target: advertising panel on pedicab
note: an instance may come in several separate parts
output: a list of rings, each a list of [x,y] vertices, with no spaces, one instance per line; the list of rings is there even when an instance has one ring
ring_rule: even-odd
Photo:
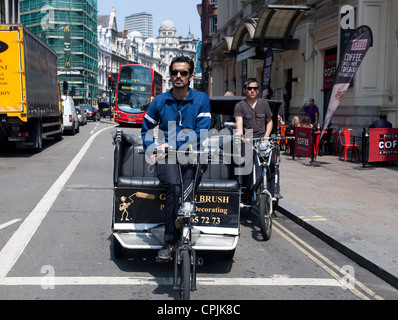
[[[369,162],[398,161],[398,128],[369,128]]]
[[[164,222],[164,217],[161,212],[165,204],[165,191],[162,189],[145,189],[123,188],[116,188],[114,195],[114,223],[123,224],[127,223],[142,224],[159,224]],[[233,192],[223,192],[219,191],[215,192],[201,190],[197,192],[196,197],[195,211],[196,215],[192,218],[193,226],[232,228],[239,228],[239,195]]]
[[[197,215],[193,217],[192,221],[195,226],[210,227],[235,228],[239,228],[239,195],[235,193],[218,191],[217,192],[205,191],[202,190],[197,192],[196,197],[195,212]]]
[[[159,189],[146,189],[124,188],[116,188],[114,196],[114,223],[164,223],[164,216],[159,212],[163,209],[165,196],[163,190]]]
[[[304,127],[296,127],[295,130],[295,155],[312,158],[312,155],[311,151],[312,141],[312,128]]]

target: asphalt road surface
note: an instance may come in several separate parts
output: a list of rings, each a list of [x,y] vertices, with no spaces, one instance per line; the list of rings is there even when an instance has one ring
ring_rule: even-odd
[[[156,263],[156,251],[126,251],[121,259],[113,258],[111,224],[113,200],[113,155],[112,134],[115,128],[112,122],[88,122],[75,136],[66,136],[59,142],[45,139],[43,152],[36,154],[15,150],[1,145],[0,157],[0,299],[85,300],[178,300],[178,294],[171,286],[173,267],[171,263]],[[398,299],[397,290],[341,254],[281,214],[275,219],[272,237],[268,242],[262,240],[257,217],[246,210],[241,211],[241,234],[234,258],[228,261],[218,252],[199,252],[204,261],[203,267],[198,267],[198,290],[190,294],[193,300],[234,301],[271,299],[282,300],[359,300]],[[139,134],[139,128],[122,128],[131,133]]]

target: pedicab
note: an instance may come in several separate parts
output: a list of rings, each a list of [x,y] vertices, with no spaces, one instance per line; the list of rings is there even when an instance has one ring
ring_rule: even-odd
[[[223,253],[228,260],[233,258],[240,234],[240,186],[233,172],[233,166],[223,162],[222,158],[213,159],[207,163],[207,168],[202,177],[192,203],[181,203],[178,215],[182,218],[181,239],[179,246],[171,260],[174,262],[174,275],[173,288],[179,290],[181,299],[190,299],[190,291],[196,290],[196,266],[203,264],[203,259],[196,257],[196,251],[218,251]],[[113,181],[114,187],[112,224],[111,228],[113,236],[113,254],[115,258],[120,258],[125,250],[160,250],[164,242],[164,221],[162,210],[165,204],[165,191],[157,178],[154,165],[146,159],[141,140],[139,137],[117,130],[114,139],[115,144]],[[223,143],[232,144],[232,138],[227,134],[223,139]],[[220,136],[215,136],[208,138],[217,142],[213,144],[220,145]],[[208,149],[203,153],[211,153]]]

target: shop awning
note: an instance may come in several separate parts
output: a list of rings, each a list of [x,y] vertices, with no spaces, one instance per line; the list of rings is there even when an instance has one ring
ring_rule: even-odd
[[[245,45],[250,47],[263,48],[269,48],[281,50],[296,50],[298,47],[299,40],[293,38],[296,29],[304,13],[312,8],[310,6],[298,5],[268,5],[259,15],[257,19],[248,19],[238,28],[234,36],[228,42],[228,56],[237,55],[241,46]]]

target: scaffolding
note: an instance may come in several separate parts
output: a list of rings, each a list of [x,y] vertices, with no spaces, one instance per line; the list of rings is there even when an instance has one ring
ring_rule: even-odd
[[[68,81],[70,89],[73,85],[76,90],[74,98],[80,101],[92,99],[96,99],[98,95],[98,84],[97,80],[98,72],[97,15],[97,0],[20,0],[20,19],[22,23],[40,37],[52,48],[56,51],[58,59],[58,73],[60,82]]]

